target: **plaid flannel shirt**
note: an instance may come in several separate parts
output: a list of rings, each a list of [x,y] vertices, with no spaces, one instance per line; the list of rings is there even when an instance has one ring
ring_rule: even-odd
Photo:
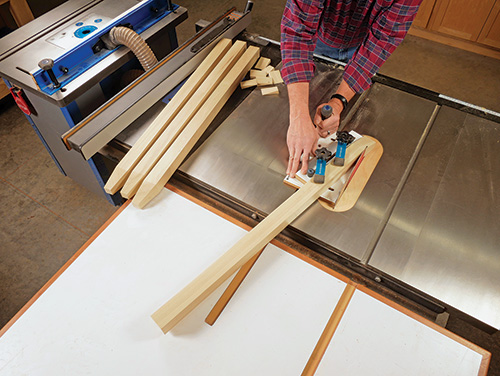
[[[371,78],[404,38],[418,10],[421,0],[287,0],[281,24],[281,49],[283,65],[281,72],[286,84],[298,82],[310,82],[314,72],[313,53],[318,37],[324,43],[335,48],[345,48],[359,46],[354,55],[345,68],[344,79],[354,91],[361,92],[369,88],[372,83]]]

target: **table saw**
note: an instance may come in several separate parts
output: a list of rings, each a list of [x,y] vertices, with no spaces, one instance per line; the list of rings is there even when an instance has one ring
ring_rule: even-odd
[[[384,147],[384,155],[355,206],[345,213],[332,213],[316,203],[283,232],[283,236],[315,253],[325,256],[345,268],[415,302],[437,314],[447,311],[462,314],[476,325],[491,331],[500,329],[500,189],[500,143],[500,115],[385,76],[376,76],[371,89],[352,100],[342,120],[341,128],[376,137]],[[37,39],[43,23],[33,23],[11,35],[5,42],[16,46],[0,55],[0,73],[9,86],[21,89],[30,109],[28,117],[58,164],[71,177],[103,195],[102,186],[117,160],[131,147],[183,82],[220,38],[242,39],[261,48],[261,55],[270,58],[273,66],[280,66],[279,43],[245,31],[251,20],[251,7],[240,12],[233,8],[212,22],[199,22],[200,31],[178,48],[175,41],[175,25],[185,17],[186,9],[164,3],[160,5],[178,8],[163,11],[164,17],[141,33],[163,32],[160,41],[170,40],[170,46],[158,54],[158,64],[122,89],[106,90],[106,82],[113,81],[114,73],[134,60],[125,47],[119,47],[78,76],[65,82],[63,70],[56,74],[63,85],[59,88],[45,76],[45,90],[35,79],[44,74],[35,65],[48,54],[40,52],[29,66],[15,67],[9,59],[32,52],[29,47],[58,36],[76,21],[86,23],[92,14],[114,25],[138,3],[119,2],[126,9],[115,9],[103,19],[113,1],[93,2],[74,0],[47,14],[54,20],[60,14],[68,15]],[[264,97],[256,90],[237,90],[175,175],[172,182],[195,192],[201,200],[209,200],[241,219],[256,223],[291,195],[295,191],[283,183],[288,153],[285,140],[288,123],[288,105],[286,87],[281,84],[279,96]],[[311,82],[311,111],[329,97],[342,78],[343,66],[339,62],[316,56],[316,75]],[[120,196],[109,199],[119,204]]]

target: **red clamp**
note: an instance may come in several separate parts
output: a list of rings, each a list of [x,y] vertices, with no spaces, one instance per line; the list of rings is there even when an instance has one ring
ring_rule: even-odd
[[[9,89],[16,103],[21,110],[28,116],[32,114],[32,112],[29,105],[28,105],[27,101],[24,96],[23,90],[15,87],[12,87]]]

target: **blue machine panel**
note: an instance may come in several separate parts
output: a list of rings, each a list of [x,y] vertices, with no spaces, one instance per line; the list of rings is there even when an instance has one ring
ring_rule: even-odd
[[[114,51],[105,49],[98,50],[94,48],[102,36],[108,33],[113,27],[123,25],[131,26],[134,31],[140,33],[147,29],[179,7],[172,3],[172,11],[167,11],[167,2],[163,0],[150,0],[139,5],[125,16],[112,20],[101,15],[91,14],[65,29],[48,38],[47,41],[67,50],[61,57],[55,58],[53,72],[62,86],[55,88],[47,73],[41,68],[33,74],[35,80],[42,91],[47,94],[51,95],[82,74]]]

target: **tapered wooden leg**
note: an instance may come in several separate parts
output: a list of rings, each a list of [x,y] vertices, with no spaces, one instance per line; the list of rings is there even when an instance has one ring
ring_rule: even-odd
[[[205,322],[210,325],[213,325],[220,315],[226,306],[241,284],[246,277],[257,260],[264,250],[265,246],[262,250],[253,257],[245,264],[242,266],[226,289],[205,319]]]
[[[354,285],[348,284],[345,289],[330,318],[320,338],[303,371],[302,376],[312,376],[316,371],[323,356],[326,351],[335,332],[352,297],[356,288]]]

